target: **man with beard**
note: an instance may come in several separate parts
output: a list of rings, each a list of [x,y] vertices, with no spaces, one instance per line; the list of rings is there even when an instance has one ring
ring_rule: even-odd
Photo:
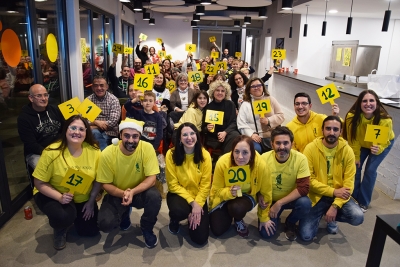
[[[293,140],[293,134],[287,127],[281,126],[277,126],[271,133],[271,142],[273,150],[262,155],[261,157],[266,163],[268,167],[266,175],[271,176],[273,181],[272,198],[272,205],[269,212],[269,216],[275,224],[275,230],[269,232],[265,229],[261,229],[260,233],[263,238],[270,238],[276,233],[280,220],[281,213],[286,209],[292,209],[285,222],[285,238],[291,241],[296,240],[296,223],[307,215],[311,207],[311,202],[307,195],[309,191],[309,183],[310,173],[306,157],[299,152],[291,149]],[[263,209],[267,208],[270,203],[265,203],[263,198],[260,194],[258,197],[259,208]]]
[[[303,92],[296,94],[294,98],[294,109],[297,115],[297,116],[290,121],[286,126],[293,132],[294,136],[293,149],[303,153],[305,146],[310,143],[317,137],[322,136],[321,125],[322,125],[322,121],[326,118],[326,114],[319,114],[315,112],[311,111],[312,104],[311,103],[311,97],[307,94]],[[333,104],[332,107],[332,115],[338,116],[339,112],[339,108],[337,104]]]
[[[317,138],[305,147],[304,154],[308,160],[311,176],[309,197],[312,202],[312,207],[308,215],[299,222],[299,235],[302,240],[306,241],[310,241],[316,236],[321,218],[325,215],[328,233],[335,234],[339,231],[336,221],[345,222],[355,226],[361,224],[364,219],[363,213],[360,208],[351,197],[354,187],[354,179],[356,171],[354,152],[344,139],[340,136],[342,132],[342,123],[339,117],[335,116],[329,116],[322,122],[322,128],[323,136]]]
[[[142,60],[141,62],[140,58],[135,58],[134,61],[134,68],[130,68],[130,78],[133,79],[136,73],[141,74],[145,74],[145,70],[146,69],[142,68]],[[126,59],[123,63],[123,65],[126,65]]]
[[[128,65],[123,65],[121,71],[121,76],[117,78],[116,73],[116,69],[115,69],[118,58],[114,56],[113,61],[113,62],[110,66],[107,74],[109,79],[111,83],[112,90],[115,96],[119,98],[127,98],[128,96],[128,85],[133,82],[132,78],[130,78],[130,69]]]
[[[161,197],[159,192],[154,186],[159,169],[158,162],[155,152],[151,144],[140,140],[141,135],[143,131],[143,122],[128,118],[120,122],[119,126],[120,140],[113,140],[114,145],[109,146],[101,153],[96,181],[103,184],[103,189],[109,193],[105,195],[99,212],[98,219],[99,228],[104,232],[110,232],[119,226],[121,230],[127,230],[131,225],[130,217],[131,207],[139,209],[144,209],[140,222],[140,227],[144,237],[145,244],[148,248],[152,248],[156,246],[158,242],[158,238],[153,231],[161,205]]]

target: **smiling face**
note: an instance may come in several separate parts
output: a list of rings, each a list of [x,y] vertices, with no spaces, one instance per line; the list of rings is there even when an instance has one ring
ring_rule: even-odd
[[[77,119],[77,120],[72,121],[68,127],[68,129],[66,133],[66,138],[69,145],[75,144],[80,145],[82,144],[86,137],[86,129],[85,125],[81,119]]]
[[[368,94],[367,92],[363,98],[361,104],[361,109],[365,117],[368,119],[372,118],[374,115],[373,113],[375,112],[377,104],[375,97],[371,94]]]
[[[244,81],[241,75],[240,74],[236,74],[234,77],[235,82],[238,88],[242,88],[244,85]]]
[[[159,73],[161,74],[159,74],[156,76],[155,76],[154,80],[154,84],[158,86],[161,86],[163,83],[163,74]]]
[[[205,96],[202,94],[200,94],[197,99],[197,104],[199,109],[203,109],[207,104],[207,100],[206,96]]]
[[[182,128],[180,140],[185,149],[185,153],[189,154],[193,153],[195,146],[195,145],[197,141],[197,137],[196,132],[190,127],[186,126]]]
[[[95,94],[98,98],[101,98],[105,96],[106,92],[108,89],[108,85],[105,79],[103,78],[98,78],[100,79],[95,79],[93,80],[92,89]]]
[[[164,69],[166,70],[170,70],[171,66],[171,64],[169,60],[165,60],[163,64]]]
[[[138,145],[140,138],[140,132],[137,131],[137,130],[129,128],[127,128],[123,130],[120,135],[121,140],[122,140],[120,148],[124,154],[129,155],[133,153]]]
[[[219,102],[220,102],[225,99],[226,95],[226,89],[222,86],[217,87],[214,91],[214,95],[213,93],[214,99],[214,101]]]
[[[143,100],[142,103],[143,107],[146,112],[150,112],[152,109],[154,105],[154,97],[147,95],[145,95]]]
[[[276,135],[273,142],[272,143],[272,148],[274,149],[275,153],[276,160],[281,163],[286,162],[290,155],[290,151],[292,146],[289,135]]]
[[[298,117],[305,117],[309,115],[309,112],[312,106],[312,104],[308,102],[308,98],[306,97],[298,97],[295,99],[294,108],[294,109]]]
[[[235,162],[237,166],[241,166],[246,165],[249,163],[251,157],[251,153],[249,144],[247,142],[243,141],[242,141],[238,143],[237,144],[232,153],[233,153],[233,157]]]
[[[329,146],[335,146],[338,140],[341,133],[341,125],[339,121],[333,120],[328,120],[327,122],[326,120],[323,126],[323,135],[324,137],[323,142]]]
[[[140,71],[141,69],[142,63],[140,59],[138,58],[137,57],[134,61],[134,67],[135,71]]]
[[[257,80],[256,80],[252,82],[250,86],[250,94],[255,97],[261,97],[263,93],[263,86],[261,82]]]
[[[48,104],[49,95],[48,94],[46,88],[39,84],[35,84],[30,88],[30,92],[29,99],[30,100],[32,104],[32,108],[36,111],[40,112],[45,110]]]
[[[152,47],[149,49],[150,55],[154,55],[155,53],[155,49],[156,48]]]

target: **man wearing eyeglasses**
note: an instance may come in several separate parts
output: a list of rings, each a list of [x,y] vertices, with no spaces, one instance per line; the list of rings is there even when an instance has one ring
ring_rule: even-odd
[[[304,150],[307,144],[311,143],[316,137],[322,136],[321,126],[323,121],[327,116],[324,114],[319,114],[311,110],[312,105],[311,102],[311,97],[306,93],[302,92],[296,94],[294,98],[294,109],[297,115],[297,116],[290,121],[286,126],[293,132],[294,136],[294,140],[292,149],[294,149],[302,153]],[[337,116],[339,115],[339,106],[336,104],[332,104],[332,115]]]
[[[40,84],[30,86],[28,98],[30,102],[29,104],[23,107],[17,121],[18,125],[18,132],[21,139],[24,144],[24,153],[27,164],[34,169],[36,166],[44,148],[56,140],[62,128],[64,121],[64,119],[58,107],[48,104],[49,95],[45,87]]]

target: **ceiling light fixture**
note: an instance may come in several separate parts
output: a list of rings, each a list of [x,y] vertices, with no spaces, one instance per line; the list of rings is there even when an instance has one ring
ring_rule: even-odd
[[[306,5],[307,9],[306,18],[306,23],[304,25],[303,36],[306,37],[307,37],[308,24],[307,23],[308,13],[308,9],[309,5]]]
[[[191,27],[197,27],[197,21],[192,20],[191,23]]]
[[[9,13],[13,13],[11,14],[15,13],[19,13],[17,5],[14,3],[12,3],[8,5],[8,10],[5,12]]]
[[[259,11],[259,18],[267,18],[267,7],[261,7]]]
[[[130,0],[120,0],[120,2],[130,2]]]
[[[154,18],[150,18],[149,23],[149,25],[155,25],[155,19]]]
[[[202,0],[201,3],[203,5],[210,5],[211,4],[211,0]]]
[[[98,20],[99,16],[98,13],[93,12],[93,20]]]
[[[251,24],[251,17],[247,16],[245,16],[244,19],[244,24]]]
[[[110,19],[109,18],[105,18],[105,24],[109,24]]]
[[[327,5],[328,1],[326,0],[325,0],[326,2],[325,16],[324,19],[322,27],[322,36],[325,36],[326,34],[326,30],[327,24],[326,17]]]
[[[240,20],[235,20],[234,23],[234,27],[240,27],[241,25],[240,24]]]
[[[282,9],[285,10],[291,10],[293,5],[293,0],[282,0]]]
[[[390,5],[391,1],[389,1],[388,11],[387,9],[385,12],[382,28],[382,32],[387,32],[388,30],[390,19],[391,14]]]
[[[205,7],[201,5],[202,6],[196,6],[196,12],[195,10],[196,15],[205,15]]]
[[[348,16],[346,31],[346,34],[351,34],[352,22],[353,19],[351,15],[352,15],[353,0],[352,0],[350,14],[349,18]]]
[[[44,20],[42,21],[47,20],[47,13],[42,12],[40,13],[39,14],[38,20],[39,19],[40,20]]]
[[[150,16],[151,17],[149,12],[147,12],[147,11],[144,7],[143,12],[143,20],[150,20]]]
[[[134,11],[142,11],[143,9],[142,1],[140,0],[136,0],[134,3]]]
[[[292,32],[293,26],[292,28],[293,16],[293,9],[292,9],[291,24],[289,34],[289,38],[292,38]]]
[[[200,15],[193,14],[193,20],[192,21],[196,22],[200,21]]]

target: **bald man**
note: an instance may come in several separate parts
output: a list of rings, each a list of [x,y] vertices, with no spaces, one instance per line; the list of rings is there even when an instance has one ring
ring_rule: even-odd
[[[22,141],[24,144],[24,153],[27,163],[34,169],[37,164],[41,154],[44,149],[58,138],[64,122],[64,119],[60,111],[57,106],[48,105],[49,95],[45,87],[40,84],[30,86],[28,98],[30,102],[29,104],[24,106],[17,120],[18,126],[18,132]]]

